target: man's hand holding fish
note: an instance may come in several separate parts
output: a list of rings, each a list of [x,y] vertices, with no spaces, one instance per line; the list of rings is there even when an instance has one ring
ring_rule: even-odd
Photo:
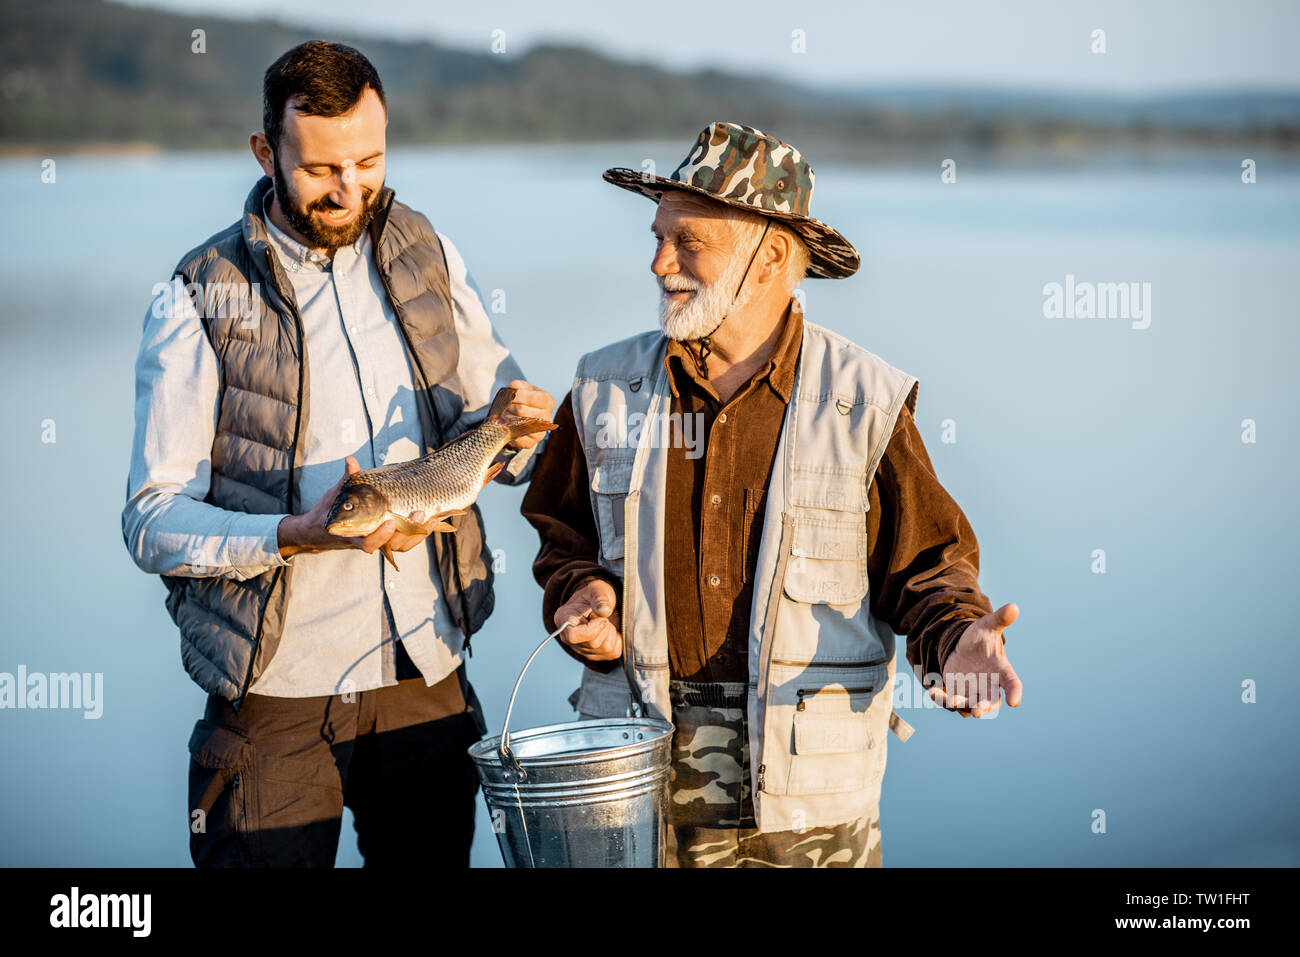
[[[425,533],[417,535],[398,531],[393,520],[388,520],[368,535],[352,537],[335,536],[326,531],[325,524],[328,514],[349,476],[360,472],[361,468],[355,457],[347,456],[344,475],[308,512],[284,518],[279,526],[279,538],[282,555],[287,558],[298,552],[350,547],[359,548],[371,555],[378,549],[387,547],[396,552],[405,552],[421,543],[429,532],[433,530],[439,519],[426,517],[423,511],[417,511],[410,516],[410,521],[426,528]]]
[[[515,390],[515,398],[506,409],[507,415],[520,419],[537,419],[552,420],[555,407],[555,399],[550,393],[523,380],[516,379],[509,382],[508,387]],[[510,448],[523,450],[535,446],[541,441],[542,433],[533,433],[511,439],[508,444]]]

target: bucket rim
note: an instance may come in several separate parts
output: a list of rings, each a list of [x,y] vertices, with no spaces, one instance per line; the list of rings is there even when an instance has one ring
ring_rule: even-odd
[[[591,728],[594,724],[614,728],[642,726],[655,733],[640,741],[617,744],[608,747],[577,753],[571,752],[549,755],[514,756],[521,766],[540,767],[556,764],[575,764],[608,760],[612,753],[629,755],[661,746],[663,737],[672,734],[674,727],[669,721],[648,717],[602,718],[552,724],[512,731],[509,738],[512,743],[527,741],[543,735]],[[500,753],[501,734],[497,734],[480,740],[469,746],[468,751],[474,761],[495,766],[501,766]]]

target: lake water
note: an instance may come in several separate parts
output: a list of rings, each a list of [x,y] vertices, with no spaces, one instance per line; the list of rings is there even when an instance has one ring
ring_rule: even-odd
[[[1015,600],[1023,611],[1006,644],[1026,688],[1022,706],[980,723],[935,709],[900,710],[917,732],[905,745],[891,738],[882,809],[884,861],[890,866],[1300,864],[1300,821],[1293,789],[1300,775],[1286,680],[1300,664],[1296,619],[1298,414],[1296,277],[1300,274],[1300,179],[1261,158],[1258,184],[1242,185],[1237,156],[1183,168],[1015,171],[959,161],[958,183],[941,185],[937,165],[918,172],[819,164],[814,211],[858,244],[865,266],[851,281],[807,283],[807,314],[920,378],[918,421],[938,474],[969,516],[982,546],[982,585],[996,605]],[[131,564],[119,527],[132,433],[133,363],[151,290],[183,252],[236,218],[257,170],[245,153],[57,158],[57,182],[42,184],[39,158],[0,162],[4,211],[0,437],[6,450],[0,672],[103,672],[103,717],[86,721],[78,711],[0,710],[0,863],[34,865],[187,865],[186,742],[204,697],[183,671],[161,584]],[[683,144],[393,149],[388,184],[458,243],[481,289],[506,292],[497,327],[530,378],[563,397],[581,352],[655,325],[650,202],[602,183],[600,170],[652,158],[670,170]],[[481,497],[492,545],[506,550],[496,613],[476,641],[469,672],[496,731],[518,668],[543,633],[531,567],[537,536],[518,514],[521,491],[492,486]],[[1044,318],[1044,284],[1150,282],[1149,327],[1126,320]],[[515,708],[518,727],[567,720],[579,667],[554,647],[541,654]],[[501,866],[494,838],[480,805],[474,864]],[[339,864],[359,864],[350,818],[345,821]],[[1254,420],[1255,442],[1242,442],[1244,419]]]

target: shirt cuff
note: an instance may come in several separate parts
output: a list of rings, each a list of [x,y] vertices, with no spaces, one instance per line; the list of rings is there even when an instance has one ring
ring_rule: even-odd
[[[241,568],[256,567],[265,568],[287,566],[291,562],[281,554],[278,539],[278,531],[281,521],[288,515],[280,514],[246,514],[239,519],[227,540],[227,557],[230,565]]]

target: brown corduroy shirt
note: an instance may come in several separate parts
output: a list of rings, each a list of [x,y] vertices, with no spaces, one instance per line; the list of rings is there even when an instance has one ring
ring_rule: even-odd
[[[802,339],[803,315],[791,308],[770,359],[725,405],[699,370],[687,345],[670,340],[664,360],[672,393],[670,412],[699,416],[704,442],[693,451],[680,441],[672,443],[667,468],[668,513],[684,520],[665,522],[664,567],[671,679],[697,681],[747,681],[747,650],[754,572],[765,512],[765,496],[787,404],[790,400]],[[978,544],[965,515],[938,481],[911,414],[902,409],[867,496],[868,575],[872,612],[907,640],[907,659],[923,675],[937,673],[970,621],[992,609],[978,585]],[[544,590],[543,617],[547,632],[554,627],[554,614],[585,583],[597,577],[610,582],[621,599],[622,581],[600,565],[587,465],[573,419],[572,398],[568,394],[556,414],[556,422],[522,503],[522,513],[539,532],[541,544],[533,574]],[[618,666],[616,662],[588,663],[603,671]],[[621,607],[612,622],[621,629]]]

